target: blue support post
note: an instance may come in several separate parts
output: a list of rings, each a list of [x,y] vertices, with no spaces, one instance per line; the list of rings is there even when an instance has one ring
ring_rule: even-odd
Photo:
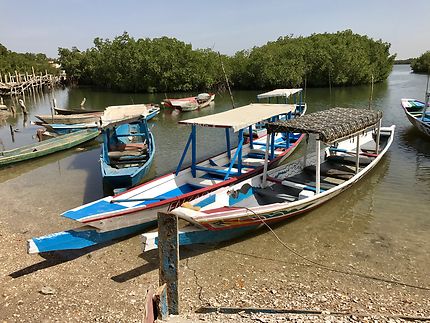
[[[274,152],[275,150],[275,133],[273,133],[271,134],[270,153],[270,159],[273,160],[275,156]]]
[[[191,132],[186,145],[182,155],[179,163],[177,167],[175,175],[178,175],[179,171],[181,170],[182,164],[184,160],[188,150],[190,144],[192,140],[192,132]]]
[[[239,134],[239,138],[241,138],[241,139],[238,144],[235,155],[234,156],[230,163],[229,168],[224,178],[224,180],[226,180],[228,179],[231,172],[231,170],[235,162],[238,158],[240,152],[240,160],[242,155],[243,137],[243,130],[240,130]],[[240,162],[241,164],[241,159]]]
[[[242,128],[239,132],[238,137],[238,141],[240,142],[240,146],[241,146],[239,151],[238,160],[238,173],[241,174],[242,168],[242,148],[244,140],[243,131],[243,129]]]
[[[249,131],[248,129],[249,135],[250,145],[250,149],[253,149],[253,135],[252,126],[249,126]],[[257,131],[257,128],[256,129]]]
[[[196,125],[192,125],[192,159],[191,172],[193,177],[195,178],[196,176]]]
[[[231,150],[230,137],[230,133],[229,128],[225,128],[226,141],[227,149],[227,154],[229,161],[231,158]]]

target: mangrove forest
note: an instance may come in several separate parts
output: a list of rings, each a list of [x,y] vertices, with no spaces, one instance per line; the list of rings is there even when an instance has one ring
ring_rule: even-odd
[[[123,91],[142,92],[163,92],[219,89],[225,85],[225,76],[229,79],[234,89],[266,89],[282,87],[313,86],[344,86],[364,84],[383,81],[387,78],[393,67],[395,56],[389,53],[391,44],[346,30],[334,33],[315,34],[305,37],[283,36],[260,47],[239,51],[232,56],[222,55],[211,49],[193,49],[191,45],[174,38],[164,37],[151,39],[147,38],[135,39],[125,32],[112,40],[96,38],[93,47],[82,51],[77,48],[59,48],[59,61],[70,79],[78,84]],[[225,75],[221,63],[224,67]]]
[[[427,51],[417,58],[412,60],[411,65],[411,67],[414,73],[423,73],[430,74],[430,51]]]

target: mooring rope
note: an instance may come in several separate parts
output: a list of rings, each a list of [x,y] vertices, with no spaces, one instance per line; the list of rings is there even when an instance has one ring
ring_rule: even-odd
[[[392,280],[384,277],[379,277],[363,274],[349,269],[346,271],[339,269],[335,267],[329,266],[307,258],[289,246],[283,241],[280,238],[276,233],[269,225],[262,216],[259,215],[252,210],[246,207],[239,207],[245,209],[250,212],[258,218],[270,231],[282,246],[283,246],[295,255],[300,258],[306,261],[324,269],[331,271],[350,275],[354,275],[362,278],[380,281],[388,283],[395,284],[416,289],[426,290],[430,290],[430,287],[419,286],[397,281]]]

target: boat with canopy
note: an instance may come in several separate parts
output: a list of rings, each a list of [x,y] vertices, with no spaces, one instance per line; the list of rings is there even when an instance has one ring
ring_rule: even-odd
[[[244,129],[248,129],[261,120],[275,120],[284,115],[288,118],[294,118],[296,114],[296,104],[251,104],[237,108],[211,115],[181,121],[178,123],[192,127],[184,151],[175,172],[162,176],[116,195],[106,197],[70,210],[62,214],[65,217],[82,223],[87,227],[77,230],[72,230],[29,240],[28,249],[29,253],[42,252],[63,249],[72,249],[90,246],[104,241],[118,235],[132,234],[156,224],[157,212],[171,210],[192,199],[224,186],[233,184],[246,179],[262,172],[265,161],[266,146],[269,152],[267,159],[267,168],[274,167],[283,161],[292,153],[303,139],[305,135],[292,132],[286,132],[271,136],[269,143],[263,138],[256,140],[250,139],[249,143],[245,144],[244,135]],[[197,128],[205,129],[210,128],[223,128],[225,133],[225,152],[198,162],[197,147]],[[183,168],[184,161],[189,152],[191,156],[191,166]],[[237,135],[238,146],[234,149],[231,143],[233,134]],[[73,243],[75,236],[80,238]]]
[[[267,167],[270,155],[268,145],[265,153],[266,161],[263,173],[243,181],[216,190],[186,203],[171,212],[189,224],[179,231],[179,243],[183,245],[188,244],[228,240],[265,224],[278,222],[299,214],[309,211],[330,200],[351,187],[372,170],[387,152],[393,140],[395,126],[381,127],[382,112],[357,109],[334,108],[325,111],[316,112],[291,120],[271,122],[266,125],[268,131],[267,144],[276,133],[289,132],[297,132],[311,136],[316,140],[316,151],[312,156],[305,153],[303,158],[271,170]],[[157,232],[143,234],[145,251],[156,248],[158,243]],[[325,145],[323,150],[321,144]]]

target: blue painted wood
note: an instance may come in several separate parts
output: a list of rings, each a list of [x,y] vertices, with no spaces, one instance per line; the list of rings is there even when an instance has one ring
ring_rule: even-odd
[[[242,129],[239,131],[238,138],[239,136],[238,141],[240,144],[240,149],[238,145],[238,151],[239,151],[237,163],[238,165],[238,173],[241,174],[242,172],[242,148],[244,140],[244,135],[243,137],[244,130]],[[251,139],[252,137],[252,130],[250,133]]]
[[[192,157],[191,172],[193,177],[195,178],[196,176],[196,143],[197,145],[196,138],[196,125],[193,124],[192,127]]]
[[[230,130],[229,128],[225,128],[226,142],[227,149],[227,153],[228,159],[231,159],[231,151],[230,134]]]
[[[239,142],[234,156],[230,163],[227,173],[225,175],[224,180],[226,180],[231,176],[229,175],[233,175],[231,172],[233,166],[236,162],[237,159],[238,161],[239,153],[241,156],[243,143],[244,139],[243,134],[243,129],[239,131]],[[239,164],[239,161],[238,162]]]
[[[176,171],[175,175],[176,174],[177,176],[180,171],[184,160],[190,145],[190,142],[191,144],[193,134],[191,132],[190,134],[187,143],[181,157],[180,162],[179,161]]]
[[[101,233],[94,229],[88,229],[88,227],[84,227],[81,229],[77,229],[60,232],[36,238],[32,238],[28,243],[29,245],[33,244],[37,249],[32,251],[40,253],[65,250],[80,249],[97,245],[97,244],[104,243],[130,235],[136,234],[156,225],[156,221],[152,221],[143,224]]]
[[[166,283],[167,289],[167,295],[169,311],[169,314],[178,314],[179,312],[178,272],[179,260],[178,226],[178,219],[176,215],[159,212],[158,217],[159,253],[159,258],[160,262],[159,269],[159,282],[160,286]]]

